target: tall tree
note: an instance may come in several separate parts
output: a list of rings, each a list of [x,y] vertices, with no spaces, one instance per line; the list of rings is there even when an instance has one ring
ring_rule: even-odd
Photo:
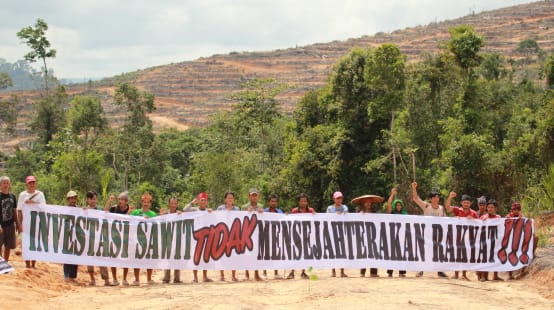
[[[43,145],[47,145],[52,139],[55,133],[56,133],[64,126],[65,118],[65,111],[64,107],[67,101],[67,94],[63,86],[58,86],[55,94],[50,96],[46,96],[39,99],[35,106],[36,114],[32,123],[31,122],[31,127],[38,136],[40,141]]]
[[[117,86],[114,99],[116,105],[124,107],[126,115],[125,122],[118,134],[110,151],[112,163],[116,176],[123,178],[123,190],[127,190],[129,186],[129,176],[133,177],[132,181],[136,184],[141,184],[143,173],[140,166],[149,161],[146,156],[146,151],[151,147],[154,139],[154,134],[152,130],[152,122],[147,114],[155,111],[154,96],[152,93],[139,91],[136,86],[128,83],[123,83]]]
[[[68,112],[70,127],[74,134],[83,136],[83,146],[85,150],[88,148],[89,138],[92,135],[101,133],[107,124],[107,120],[103,116],[103,110],[100,101],[97,97],[89,96],[75,96],[71,102],[71,106]]]
[[[50,49],[51,44],[46,37],[45,33],[48,29],[47,23],[41,19],[36,20],[35,27],[29,26],[24,28],[17,32],[17,36],[28,46],[32,49],[23,57],[30,62],[34,62],[38,60],[42,61],[44,76],[44,87],[48,95],[48,69],[46,61],[47,58],[55,58],[56,54],[56,49]]]

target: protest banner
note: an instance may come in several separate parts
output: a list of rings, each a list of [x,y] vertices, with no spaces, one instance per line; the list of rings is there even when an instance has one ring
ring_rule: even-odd
[[[115,214],[97,210],[48,205],[42,206],[31,205],[24,208],[23,259],[86,265],[163,269],[210,269],[215,270],[329,268],[364,268],[369,267],[418,271],[442,271],[465,270],[500,271],[515,270],[531,264],[534,228],[532,219],[491,219],[484,221],[474,219],[362,213],[350,214],[281,214],[234,211],[194,212],[164,215],[148,219],[140,217]]]

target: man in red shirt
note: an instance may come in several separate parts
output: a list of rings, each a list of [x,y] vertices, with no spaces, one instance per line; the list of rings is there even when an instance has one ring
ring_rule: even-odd
[[[456,192],[451,191],[445,203],[445,209],[449,212],[460,218],[477,219],[479,218],[478,214],[473,210],[471,208],[471,197],[468,195],[462,195],[461,200],[461,207],[457,206],[451,206],[451,200],[457,196]],[[462,278],[468,281],[470,281],[466,274],[465,269],[462,273]],[[454,279],[458,279],[459,271],[455,271]]]
[[[501,218],[501,216],[500,215],[496,213],[498,205],[496,200],[492,199],[490,199],[487,203],[486,209],[487,213],[484,214],[479,218],[484,221],[490,219]],[[478,279],[481,281],[488,281],[488,272],[478,272]],[[493,279],[491,280],[499,281],[503,281],[503,279],[498,276],[498,272],[494,272],[493,275]]]

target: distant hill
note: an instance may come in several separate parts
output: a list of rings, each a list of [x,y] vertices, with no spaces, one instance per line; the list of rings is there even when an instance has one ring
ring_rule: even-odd
[[[141,89],[155,94],[157,110],[151,115],[157,129],[168,127],[185,128],[204,124],[208,116],[218,109],[228,109],[232,103],[230,95],[240,90],[240,83],[256,77],[271,77],[294,86],[292,90],[282,94],[280,99],[286,111],[292,111],[299,98],[307,91],[325,85],[332,65],[354,47],[375,47],[385,43],[392,43],[398,45],[402,53],[407,55],[409,61],[417,61],[424,52],[434,53],[439,51],[438,45],[449,40],[448,28],[459,25],[472,25],[477,33],[485,37],[485,45],[484,52],[498,52],[508,57],[523,57],[515,52],[519,42],[529,38],[537,41],[540,47],[549,54],[554,51],[554,1],[550,0],[515,6],[471,15],[448,21],[431,23],[426,26],[419,26],[396,31],[357,38],[283,49],[267,52],[248,52],[219,55],[144,69],[86,84],[70,87],[70,93],[94,93],[101,97],[106,112],[113,118],[117,118],[117,112],[113,106],[110,95],[119,81],[131,81]],[[27,110],[34,93],[19,93],[26,103],[20,110]],[[22,135],[29,135],[25,119],[21,119],[17,132]]]

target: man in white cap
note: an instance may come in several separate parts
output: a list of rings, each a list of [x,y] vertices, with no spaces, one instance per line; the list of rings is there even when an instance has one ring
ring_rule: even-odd
[[[334,204],[330,205],[327,209],[327,213],[331,213],[342,214],[348,213],[348,207],[342,203],[343,201],[343,196],[342,192],[338,191],[337,191],[335,192],[334,192],[332,197],[333,197]],[[348,277],[345,273],[343,268],[341,268],[341,277]],[[332,270],[332,277],[336,277],[336,272],[334,268]]]
[[[65,281],[74,284],[78,284],[77,280],[77,277],[78,265],[70,264],[64,264],[63,266],[64,278]],[[68,202],[68,206],[71,207],[77,207],[78,195],[75,191],[71,190],[66,194],[66,198]]]
[[[44,195],[41,191],[37,190],[36,180],[35,176],[26,176],[25,183],[27,189],[19,194],[18,203],[17,202],[18,219],[21,227],[22,227],[23,217],[23,210],[26,206],[31,204],[40,205],[45,205],[46,203]],[[30,261],[26,260],[26,268],[36,268],[36,261],[34,260]]]

